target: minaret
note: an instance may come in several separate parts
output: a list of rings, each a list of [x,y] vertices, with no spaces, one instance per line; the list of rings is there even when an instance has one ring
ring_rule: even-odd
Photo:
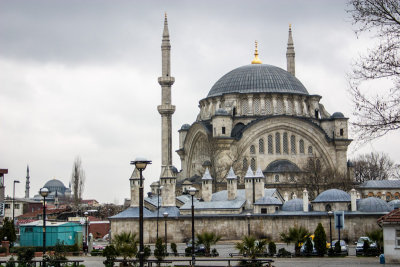
[[[174,77],[171,77],[170,54],[171,47],[170,43],[168,26],[167,15],[165,14],[164,26],[161,49],[162,53],[162,76],[158,78],[158,81],[161,86],[162,92],[161,101],[161,105],[158,106],[158,112],[160,113],[162,121],[162,148],[161,146],[162,162],[160,180],[161,187],[163,185],[162,196],[162,206],[175,206],[175,191],[176,175],[173,171],[172,164],[172,115],[175,111],[175,106],[171,104],[171,87],[175,81]]]
[[[139,207],[139,195],[140,179],[140,175],[139,171],[135,168],[129,180],[130,180],[131,199],[131,202],[130,207]]]
[[[25,194],[25,198],[29,199],[30,182],[29,179],[30,179],[29,170],[29,165],[27,165],[27,174],[26,179]]]
[[[295,75],[295,56],[294,45],[292,35],[291,24],[289,24],[289,32],[287,48],[286,56],[287,58],[287,71],[293,75],[294,77]]]

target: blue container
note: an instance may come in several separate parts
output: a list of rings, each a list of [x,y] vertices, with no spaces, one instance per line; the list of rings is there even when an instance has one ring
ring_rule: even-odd
[[[382,254],[379,256],[380,262],[380,264],[385,264],[385,259],[384,254]]]

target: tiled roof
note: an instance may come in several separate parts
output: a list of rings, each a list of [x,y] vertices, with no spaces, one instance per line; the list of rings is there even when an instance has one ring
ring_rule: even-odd
[[[212,201],[221,201],[228,200],[228,194],[227,190],[222,190],[220,191],[212,194]],[[245,189],[238,189],[237,192],[236,199],[246,200],[245,199]],[[272,197],[275,192],[277,192],[277,190],[275,189],[264,189],[264,197]]]
[[[246,65],[235,69],[227,73],[216,82],[209,92],[207,97],[211,97],[218,96],[229,93],[239,93],[243,94],[254,93],[283,93],[308,95],[308,92],[302,83],[294,76],[288,72],[278,67],[265,64],[252,64],[250,65]]]
[[[138,218],[139,216],[139,207],[130,207],[125,210],[109,218],[110,219],[119,219]],[[164,212],[168,212],[170,218],[171,217],[178,217],[180,214],[179,209],[176,207],[160,207],[158,215],[160,217],[162,217]],[[143,216],[146,218],[156,218],[157,216],[157,211],[153,211],[153,212],[149,210],[144,207],[143,212]]]
[[[377,220],[378,224],[400,224],[400,209],[394,209],[394,210],[387,214],[383,216]]]
[[[237,199],[233,200],[221,201],[217,201],[203,202],[201,201],[194,203],[194,208],[195,210],[220,209],[239,209],[245,204],[245,200]],[[183,210],[187,210],[191,209],[191,203],[187,202],[179,209]]]
[[[382,188],[389,189],[396,188],[400,188],[400,180],[369,180],[360,185],[359,184],[359,188]]]
[[[253,204],[256,205],[282,205],[282,202],[278,199],[274,197],[264,197],[259,199]]]

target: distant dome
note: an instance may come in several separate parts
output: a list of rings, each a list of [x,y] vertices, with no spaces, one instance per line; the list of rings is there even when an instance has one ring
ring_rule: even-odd
[[[294,76],[288,72],[278,67],[265,64],[253,64],[247,65],[235,69],[227,73],[216,82],[209,92],[207,97],[211,97],[218,96],[230,93],[239,93],[243,94],[254,93],[280,93],[295,94],[308,95],[308,92],[301,82]]]
[[[318,195],[313,202],[315,203],[322,202],[350,202],[351,200],[351,198],[349,194],[341,190],[337,189],[331,189],[327,190]]]
[[[181,130],[189,130],[191,126],[188,124],[184,124],[181,126]]]
[[[303,211],[303,200],[299,198],[295,198],[297,199],[292,199],[288,201],[285,202],[282,206],[282,211]]]
[[[358,211],[367,212],[388,212],[392,210],[392,209],[384,200],[374,197],[367,197],[369,198],[365,198],[358,201],[357,205],[357,209]]]
[[[229,115],[227,111],[224,109],[221,108],[219,109],[215,112],[215,115]]]
[[[332,114],[331,117],[332,118],[345,118],[344,114],[340,112],[336,112]]]
[[[42,187],[49,188],[47,189],[51,192],[55,192],[56,191],[60,193],[64,194],[67,188],[64,185],[61,181],[56,179],[53,179],[49,181]]]
[[[393,200],[389,202],[388,203],[389,206],[393,209],[396,207],[400,208],[400,200],[398,199],[394,199],[396,200]]]

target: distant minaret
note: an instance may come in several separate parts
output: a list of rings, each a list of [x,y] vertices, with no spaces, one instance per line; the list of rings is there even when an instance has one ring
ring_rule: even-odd
[[[161,101],[161,105],[158,106],[158,112],[160,113],[162,120],[162,145],[161,149],[162,157],[162,162],[160,179],[160,183],[163,187],[161,194],[162,194],[162,206],[175,206],[175,191],[176,175],[173,171],[172,164],[172,115],[175,111],[175,106],[171,104],[171,87],[175,80],[171,75],[171,65],[170,52],[171,48],[169,36],[167,14],[165,14],[164,26],[161,49],[162,53],[162,76],[158,78],[158,81],[161,86],[162,92]]]
[[[30,183],[29,178],[30,180],[29,169],[29,165],[27,165],[27,172],[26,181],[25,194],[25,198],[27,198],[28,200],[30,193],[29,194],[30,187]]]
[[[295,75],[295,56],[294,45],[292,35],[291,24],[289,24],[289,32],[287,48],[286,56],[287,58],[287,71],[293,75],[294,77]]]

